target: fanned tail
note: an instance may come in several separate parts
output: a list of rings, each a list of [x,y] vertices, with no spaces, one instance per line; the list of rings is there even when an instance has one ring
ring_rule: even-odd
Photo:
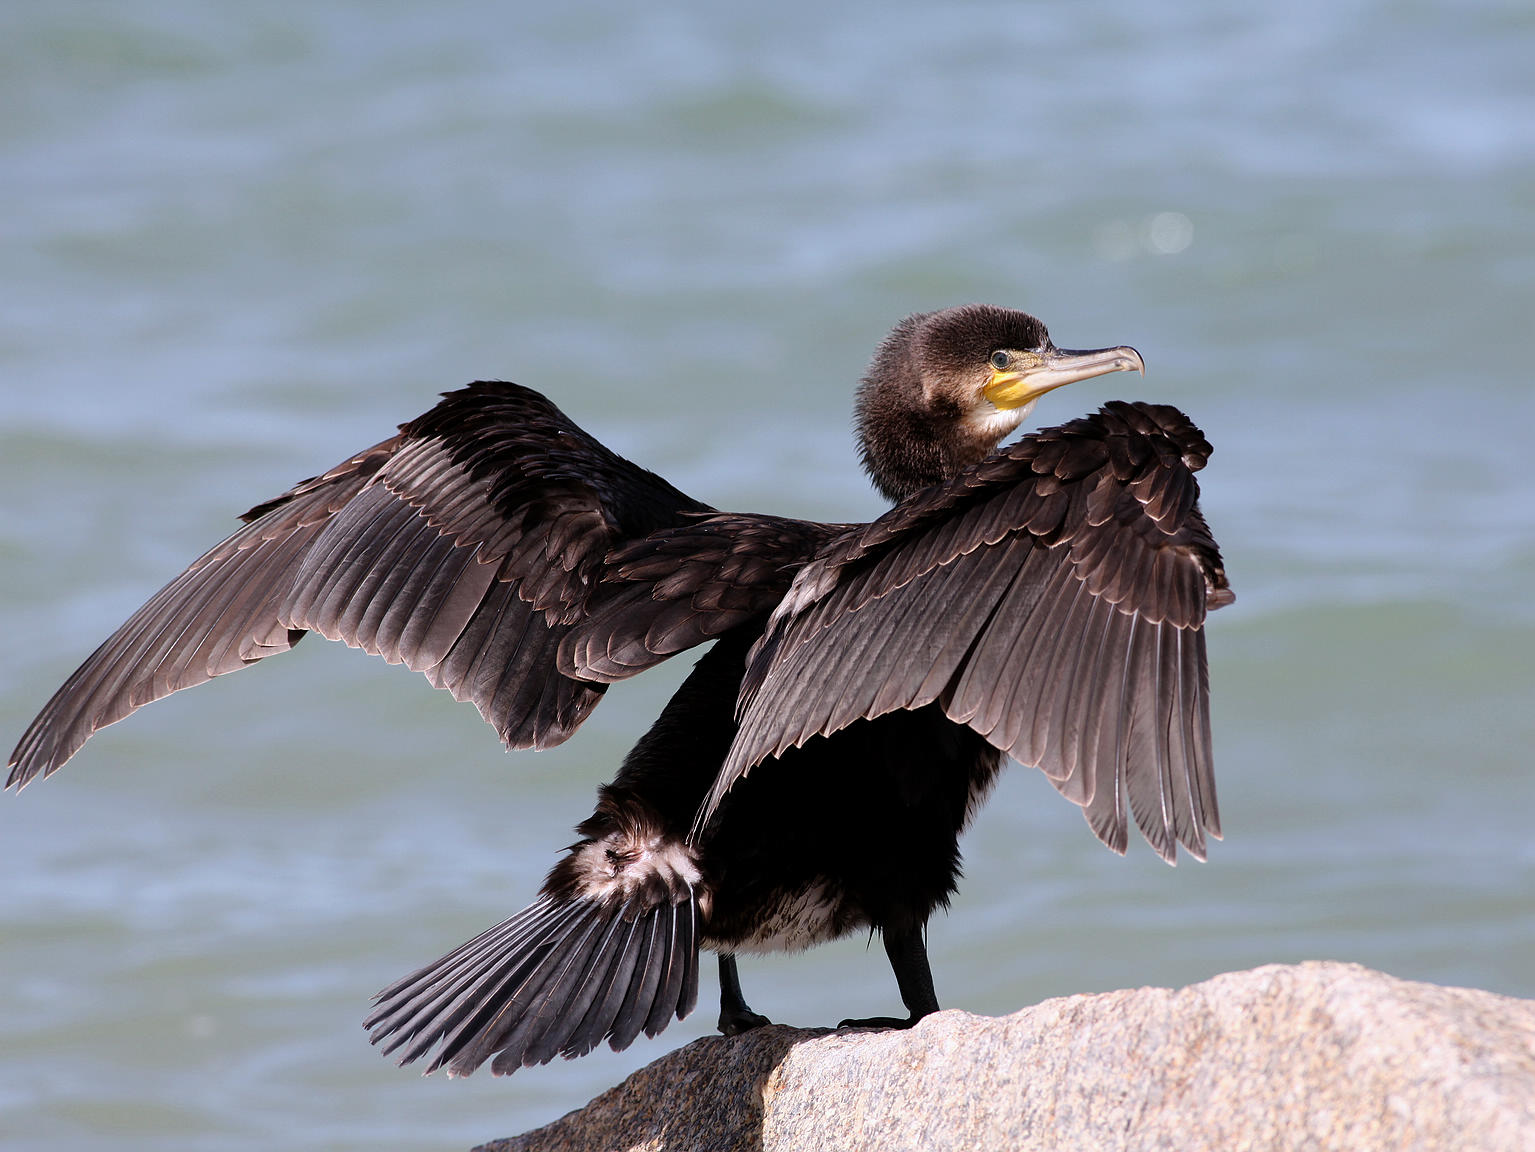
[[[677,900],[646,901],[639,893],[601,898],[543,896],[514,916],[380,992],[365,1023],[373,1041],[404,1065],[438,1049],[426,1073],[445,1067],[449,1076],[468,1075],[491,1057],[493,1074],[509,1074],[521,1067],[585,1055],[605,1039],[615,1051],[627,1048],[642,1030],[649,1037],[692,1010],[697,1000],[699,916],[698,897],[688,890]]]

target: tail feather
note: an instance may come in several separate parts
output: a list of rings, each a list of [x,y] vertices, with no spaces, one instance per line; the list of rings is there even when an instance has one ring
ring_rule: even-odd
[[[626,1048],[644,1028],[659,984],[660,965],[651,962],[653,957],[665,944],[663,918],[658,915],[650,918],[637,934],[639,938],[639,950],[636,956],[634,972],[611,1029],[610,1043],[618,1050]]]
[[[383,1050],[387,1053],[395,1051],[418,1033],[432,1017],[452,1003],[463,999],[466,989],[489,978],[494,972],[487,967],[494,956],[510,954],[517,942],[537,926],[538,914],[547,912],[548,899],[544,897],[510,919],[482,933],[433,963],[392,984],[374,997],[377,1007],[367,1020],[367,1026],[393,1038]],[[419,1052],[405,1058],[415,1059]]]
[[[588,980],[592,961],[597,958],[605,925],[595,905],[562,941],[560,947],[548,949],[510,1001],[495,1006],[489,1025],[474,1030],[473,1035],[449,1069],[466,1061],[474,1067],[494,1055],[493,1072],[509,1072],[527,1064],[548,1062],[559,1048],[557,1035],[553,1049],[539,1061],[536,1050],[551,1032],[570,1031],[567,1019],[571,999]]]
[[[597,961],[589,966],[586,976],[568,1005],[567,1017],[578,1022],[570,1030],[562,1049],[551,1047],[552,1040],[559,1034],[557,1029],[547,1029],[543,1040],[529,1049],[529,1057],[540,1062],[551,1059],[561,1049],[573,1057],[584,1055],[593,1050],[611,1028],[617,1014],[617,1003],[613,1001],[615,990],[620,997],[629,984],[639,932],[633,923],[620,919],[609,928],[609,939],[601,945]],[[605,965],[600,961],[605,957],[609,960]]]
[[[586,947],[602,909],[590,903],[573,909],[546,933],[536,929],[514,946],[516,950],[482,979],[477,981],[440,1016],[441,1027],[434,1025],[430,1031],[442,1033],[438,1055],[426,1069],[427,1074],[447,1065],[450,1076],[465,1065],[470,1071],[514,1039],[510,1034],[523,1022],[536,1022],[541,1011],[560,1006],[544,994],[550,976],[560,958]],[[430,1033],[419,1042],[430,1048]]]
[[[594,926],[578,963],[574,957],[550,977],[551,988],[542,998],[546,1007],[558,1005],[558,1015],[542,1012],[533,1015],[531,1022],[526,1018],[517,1030],[526,1032],[529,1038],[523,1057],[524,1062],[531,1064],[548,1062],[563,1050],[573,1057],[586,1054],[602,1038],[600,1034],[587,1043],[582,1027],[594,999],[611,977],[611,970],[620,964],[629,939],[633,934],[633,924],[620,917],[611,922]]]
[[[647,1018],[644,1030],[649,1037],[657,1034],[669,1022],[664,1006],[678,1001],[679,1019],[696,1005],[697,981],[696,905],[691,902],[685,906],[673,906],[671,920],[671,946],[663,948],[665,975]]]
[[[668,899],[652,905],[633,895],[625,899],[564,898],[546,895],[506,921],[380,992],[365,1023],[374,1042],[406,1064],[438,1049],[427,1071],[445,1068],[450,1076],[467,1075],[491,1057],[494,1074],[507,1074],[521,1067],[585,1054],[605,1039],[615,1051],[627,1047],[641,1031],[654,1036],[674,1018],[684,1018],[696,1004],[698,972],[697,897],[689,891],[677,904]]]
[[[373,1043],[385,1037],[393,1037],[383,1050],[387,1055],[409,1044],[399,1058],[401,1063],[413,1061],[456,1030],[466,1017],[493,998],[492,993],[530,963],[529,954],[536,958],[538,947],[560,932],[584,908],[574,903],[557,908],[545,897],[502,924],[492,928],[432,964],[386,988],[375,997],[377,1007],[364,1024],[374,1030]]]
[[[638,925],[626,936],[619,959],[612,965],[600,987],[594,981],[594,993],[591,1004],[571,1038],[571,1047],[580,1050],[575,1054],[583,1055],[596,1047],[605,1034],[610,1035],[614,1044],[621,1049],[633,1040],[633,1034],[623,1040],[619,1025],[619,1015],[628,997],[635,991],[634,981],[649,934],[649,926]]]

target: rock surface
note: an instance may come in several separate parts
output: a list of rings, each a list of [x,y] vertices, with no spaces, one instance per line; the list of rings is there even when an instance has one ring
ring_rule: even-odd
[[[806,1031],[776,1025],[735,1038],[705,1038],[659,1059],[583,1108],[537,1131],[484,1145],[479,1152],[630,1152],[783,1152],[805,1150],[1063,1149],[1258,1150],[1378,1150],[1510,1152],[1535,1149],[1535,1003],[1479,991],[1408,982],[1354,965],[1318,962],[1227,974],[1180,990],[1149,988],[1050,1000],[1001,1019],[945,1010],[908,1031]]]

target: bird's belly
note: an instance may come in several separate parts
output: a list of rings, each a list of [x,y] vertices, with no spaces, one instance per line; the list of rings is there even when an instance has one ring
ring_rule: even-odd
[[[710,927],[705,930],[703,945],[717,951],[758,953],[804,950],[839,937],[868,923],[829,882],[820,881],[796,890],[780,890],[767,894],[748,909],[735,909],[735,915],[713,918]]]

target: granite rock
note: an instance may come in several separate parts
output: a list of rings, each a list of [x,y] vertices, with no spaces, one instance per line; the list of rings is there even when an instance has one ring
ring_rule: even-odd
[[[1535,1149],[1535,1001],[1406,981],[1350,964],[1316,962],[1226,974],[1180,990],[1146,988],[1054,999],[999,1019],[945,1010],[908,1031],[813,1031],[774,1026],[734,1038],[705,1038],[657,1060],[578,1111],[532,1133],[483,1145],[480,1152],[630,1152],[779,1152],[811,1150],[1062,1149],[1301,1152],[1366,1149],[1504,1152]]]

